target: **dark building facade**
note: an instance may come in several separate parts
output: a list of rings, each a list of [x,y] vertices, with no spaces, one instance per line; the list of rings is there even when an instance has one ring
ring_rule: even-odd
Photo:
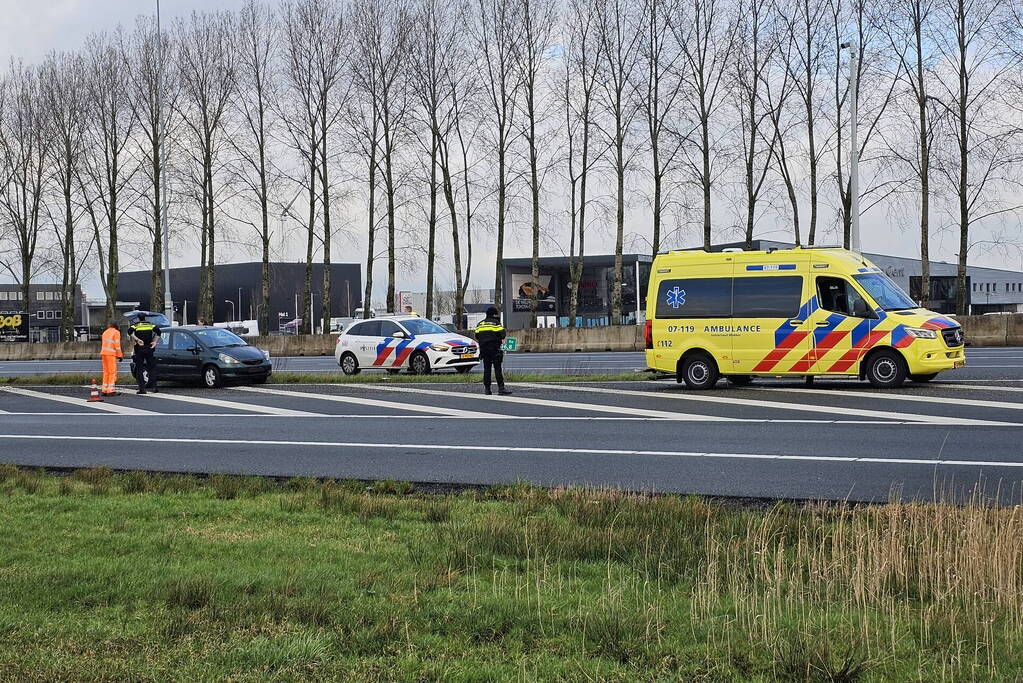
[[[32,284],[29,288],[30,303],[25,305],[20,285],[14,284],[2,284],[0,288],[0,315],[6,316],[28,312],[29,342],[60,342],[59,330],[62,320],[61,295],[62,287],[57,284]],[[77,328],[83,328],[88,325],[83,291],[79,285],[74,292],[73,325]],[[85,329],[79,329],[79,334],[86,334]]]
[[[243,320],[258,320],[262,299],[261,262],[217,265],[215,274],[214,319],[210,323]],[[295,318],[305,317],[297,309],[301,304],[305,280],[305,263],[270,262],[270,332],[278,330],[279,326]],[[361,303],[362,285],[360,264],[331,264],[331,317],[350,316]],[[176,320],[184,324],[196,323],[200,267],[171,268],[170,282]],[[119,273],[118,300],[140,301],[140,308],[149,310],[151,298],[151,270]],[[319,321],[322,303],[323,264],[314,264],[312,269],[313,319]]]

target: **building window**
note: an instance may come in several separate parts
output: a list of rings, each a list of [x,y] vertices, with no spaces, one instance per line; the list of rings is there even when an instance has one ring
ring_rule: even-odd
[[[43,311],[38,311],[37,314],[37,318],[41,320],[45,320],[45,312]]]
[[[37,300],[40,301],[44,301],[45,299],[45,292],[41,291],[37,291]]]

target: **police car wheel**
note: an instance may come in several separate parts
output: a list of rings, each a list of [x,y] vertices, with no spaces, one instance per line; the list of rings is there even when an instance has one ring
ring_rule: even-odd
[[[687,357],[682,363],[681,372],[682,379],[688,389],[703,390],[710,389],[716,384],[719,377],[718,369],[713,359],[703,353]]]
[[[343,373],[346,375],[357,375],[360,371],[356,357],[350,353],[345,353],[340,359],[339,364]]]
[[[924,383],[929,382],[935,378],[938,373],[929,373],[927,374],[910,374],[909,378],[912,382],[919,383]]]
[[[889,350],[883,350],[871,356],[865,375],[871,385],[877,388],[894,388],[903,384],[907,376],[907,370],[903,359],[897,352]]]
[[[425,354],[420,351],[413,354],[409,362],[409,369],[413,374],[422,375],[430,374],[432,370],[429,360]]]
[[[752,376],[746,375],[731,375],[726,377],[727,381],[734,386],[747,386],[751,384],[753,380]]]
[[[203,368],[202,375],[202,381],[204,386],[208,388],[219,388],[222,384],[222,378],[219,369],[213,365],[208,365]]]

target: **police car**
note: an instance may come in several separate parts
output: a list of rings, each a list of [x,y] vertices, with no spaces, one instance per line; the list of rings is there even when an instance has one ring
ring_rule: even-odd
[[[434,370],[449,368],[464,374],[479,362],[478,348],[474,340],[448,331],[434,321],[411,315],[378,317],[353,323],[339,335],[335,350],[335,358],[345,375],[354,375],[365,369],[382,369],[394,374],[405,368],[414,374],[428,374]]]

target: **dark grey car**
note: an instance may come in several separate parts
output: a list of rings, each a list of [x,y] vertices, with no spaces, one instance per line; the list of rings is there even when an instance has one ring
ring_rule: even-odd
[[[263,384],[273,372],[268,353],[249,345],[241,338],[226,329],[200,326],[180,326],[162,330],[155,352],[158,380],[195,383],[211,388],[219,387],[228,382],[250,383]],[[132,363],[132,375],[136,371]]]

